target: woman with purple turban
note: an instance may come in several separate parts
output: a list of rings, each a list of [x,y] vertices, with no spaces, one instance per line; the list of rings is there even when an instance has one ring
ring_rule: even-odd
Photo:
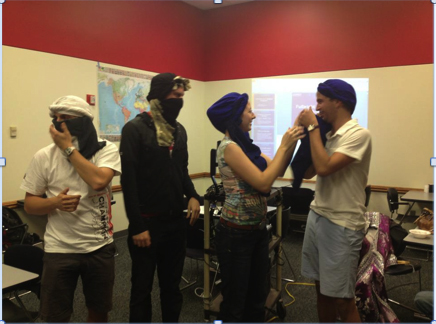
[[[210,107],[207,112],[209,118],[214,127],[225,135],[217,151],[218,166],[223,183],[226,196],[219,224],[216,228],[215,242],[217,254],[220,265],[222,284],[221,290],[223,297],[218,318],[224,322],[264,322],[265,313],[264,306],[268,294],[267,277],[269,266],[268,246],[269,238],[265,225],[267,208],[266,195],[277,177],[284,174],[291,158],[297,141],[305,136],[302,127],[292,127],[284,134],[280,145],[273,160],[262,154],[258,146],[253,144],[248,133],[256,116],[252,110],[247,94],[229,93],[223,97]]]

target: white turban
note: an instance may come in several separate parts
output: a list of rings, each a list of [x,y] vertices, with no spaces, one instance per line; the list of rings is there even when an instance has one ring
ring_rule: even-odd
[[[93,120],[94,116],[91,112],[90,107],[86,101],[79,97],[71,95],[67,95],[69,96],[64,96],[57,99],[53,104],[49,106],[50,114],[51,117],[55,117],[55,113],[58,113],[75,116],[79,117],[86,116]]]

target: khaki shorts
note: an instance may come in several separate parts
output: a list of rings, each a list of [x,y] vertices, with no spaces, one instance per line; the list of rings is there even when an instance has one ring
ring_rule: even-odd
[[[61,321],[70,317],[73,311],[73,306],[74,294],[77,284],[79,276],[81,277],[86,304],[87,308],[100,313],[108,313],[112,308],[112,299],[115,274],[115,262],[114,258],[116,251],[115,243],[111,243],[95,251],[85,254],[63,253],[45,253],[44,258],[44,264],[41,289],[41,312],[40,310],[41,319],[50,322],[56,322]]]
[[[364,235],[363,231],[355,231],[335,224],[311,210],[308,217],[306,226],[302,252],[302,275],[320,282],[320,291],[322,295],[339,298],[354,298],[358,264]]]

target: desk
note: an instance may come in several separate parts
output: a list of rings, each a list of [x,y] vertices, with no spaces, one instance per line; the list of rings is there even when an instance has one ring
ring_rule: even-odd
[[[421,191],[408,191],[407,193],[402,196],[401,195],[401,200],[405,201],[414,202],[412,203],[419,202],[432,203],[434,200],[434,194],[432,193],[428,193]]]
[[[33,280],[39,277],[39,275],[35,273],[30,272],[17,268],[8,265],[2,264],[2,292],[5,293],[18,289],[21,285]]]
[[[434,235],[430,235],[426,238],[424,239],[420,239],[416,238],[409,233],[405,238],[404,240],[405,242],[414,244],[419,245],[423,245],[429,247],[433,247],[434,245]]]
[[[433,203],[434,199],[434,194],[432,193],[428,193],[421,191],[409,191],[400,198],[403,201],[412,202],[412,203],[407,210],[403,217],[403,219],[408,216],[409,213],[413,207],[416,202]]]
[[[434,242],[434,235],[430,235],[426,238],[424,239],[420,239],[416,238],[409,233],[406,237],[405,236],[404,242],[406,242],[406,247],[413,250],[423,251],[427,253],[427,258],[425,259],[419,259],[418,257],[419,260],[428,261],[430,260],[431,253],[433,252]]]

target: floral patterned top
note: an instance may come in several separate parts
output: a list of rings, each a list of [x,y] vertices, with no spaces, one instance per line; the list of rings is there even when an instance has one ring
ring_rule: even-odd
[[[262,196],[259,192],[237,175],[226,163],[224,157],[224,151],[228,144],[239,145],[228,137],[224,137],[219,146],[217,152],[217,159],[219,170],[225,191],[226,197],[222,210],[222,217],[226,220],[241,225],[255,225],[260,223],[264,219],[267,212],[267,205],[266,198]]]

